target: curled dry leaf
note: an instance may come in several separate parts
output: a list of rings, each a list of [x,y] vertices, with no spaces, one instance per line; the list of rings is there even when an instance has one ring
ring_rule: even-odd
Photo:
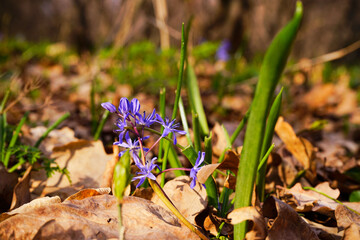
[[[220,124],[217,121],[214,126],[212,130],[212,150],[214,155],[219,156],[221,155],[224,150],[227,146],[227,142],[226,139],[225,134]]]
[[[310,161],[312,157],[313,153],[313,148],[310,142],[305,139],[297,137],[293,129],[290,124],[284,121],[283,117],[279,117],[275,127],[275,130],[277,134],[284,143],[286,147],[293,155],[302,165],[304,169],[308,169],[310,166]]]
[[[347,207],[342,205],[338,205],[335,210],[335,215],[337,222],[337,227],[341,229],[345,229],[344,236],[343,240],[344,239],[348,240],[353,239],[360,239],[360,216],[357,214],[348,209]]]
[[[29,188],[30,188],[29,184],[30,178],[30,174],[32,170],[32,166],[29,166],[25,172],[23,176],[16,185],[14,189],[12,201],[11,205],[10,210],[12,210],[26,203],[30,202],[30,193]]]
[[[308,224],[304,222],[300,216],[287,204],[274,197],[269,197],[264,203],[262,210],[264,217],[269,219],[267,224],[268,226],[268,235],[266,239],[271,240],[276,240],[280,239],[285,240],[300,240],[304,239],[313,240],[317,240],[319,239],[315,233],[312,230]]]
[[[328,198],[323,195],[311,190],[304,190],[299,182],[295,186],[290,189],[279,187],[280,191],[280,198],[284,198],[285,201],[296,209],[296,211],[301,212],[315,211],[325,215],[333,217],[333,213],[335,209],[339,204],[336,202]],[[318,191],[322,192],[335,199],[337,199],[341,192],[337,189],[332,189],[328,182],[323,182],[315,187]]]
[[[63,199],[64,199],[82,189],[87,188],[95,188],[100,187],[103,174],[105,170],[106,163],[112,158],[111,154],[106,154],[103,145],[101,141],[96,141],[79,140],[81,141],[72,142],[64,146],[55,148],[51,157],[56,159],[56,161],[61,168],[66,167],[70,174],[72,182],[71,186],[66,176],[57,172],[50,178],[45,181],[40,178],[39,181],[34,181],[32,188],[35,189],[44,189],[38,194],[45,195],[59,195]]]
[[[18,174],[16,173],[8,173],[1,163],[0,164],[0,212],[2,212],[6,211],[10,208],[12,200],[14,188],[16,185],[18,181]]]
[[[206,208],[208,202],[207,198],[206,189],[202,185],[197,182],[193,190],[190,187],[191,178],[187,176],[180,176],[166,183],[163,189],[172,202],[174,203],[176,207],[184,216],[190,223],[195,224],[195,217],[202,211]],[[151,201],[165,208],[164,204],[155,193]]]
[[[112,159],[107,162],[105,170],[103,176],[101,187],[112,187],[113,179],[113,173],[116,165],[119,160],[119,154],[120,150],[118,146],[117,145],[113,145],[113,155]]]
[[[85,189],[78,192],[68,197],[65,201],[70,200],[81,200],[89,197],[94,196],[105,194],[109,194],[111,191],[111,189],[109,188],[100,188],[96,189]]]
[[[265,239],[267,233],[265,221],[263,217],[256,209],[255,207],[242,207],[244,208],[239,208],[232,211],[227,217],[231,219],[231,223],[234,225],[242,222],[248,220],[252,221],[253,224],[251,229],[246,235],[246,239]]]
[[[202,167],[197,174],[197,178],[200,183],[204,184],[212,173],[217,169],[220,164],[210,164]]]
[[[60,203],[60,197],[35,200],[9,213],[14,215],[0,222],[0,239],[7,239],[11,238],[20,239],[109,239],[118,237],[118,213],[117,200],[115,196],[104,194],[103,195],[91,196],[80,200],[74,199],[70,199]],[[197,236],[187,228],[181,225],[176,217],[169,211],[149,201],[134,197],[124,197],[122,218],[125,229],[125,239],[130,240],[155,239],[153,240],[170,239],[197,239]]]

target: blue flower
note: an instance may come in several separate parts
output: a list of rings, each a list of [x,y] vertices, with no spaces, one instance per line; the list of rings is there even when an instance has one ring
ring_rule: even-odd
[[[140,116],[136,121],[136,123],[145,127],[149,127],[154,123],[157,121],[154,119],[155,115],[155,108],[152,113],[148,115],[148,117],[145,116],[145,110],[142,117],[140,114]]]
[[[122,143],[123,141],[124,134],[126,133],[128,125],[127,127],[127,125],[126,121],[121,120],[123,119],[118,119],[116,123],[114,124],[120,129],[113,130],[119,134],[119,143]]]
[[[203,162],[205,158],[205,152],[200,152],[199,150],[198,155],[198,157],[193,168],[190,171],[190,176],[192,179],[192,183],[191,181],[190,187],[193,189],[195,187],[197,178],[197,174],[198,172],[201,168],[200,166]]]
[[[219,60],[228,61],[230,59],[230,55],[229,53],[231,46],[231,42],[228,40],[223,40],[216,53],[216,58]]]
[[[150,172],[155,168],[159,168],[157,164],[154,163],[157,158],[155,157],[149,162],[148,160],[144,166],[137,157],[134,157],[134,160],[137,167],[139,168],[140,172],[137,172],[136,174],[141,176],[137,176],[132,179],[132,181],[135,181],[136,179],[140,179],[140,180],[136,187],[138,188],[141,184],[142,185],[146,178],[149,178],[153,180],[156,180],[156,178],[154,174]]]
[[[106,103],[102,103],[101,106],[112,113],[115,113],[116,111],[116,107],[112,104],[109,102],[104,102]]]
[[[179,127],[180,124],[179,123],[173,124],[175,123],[175,119],[174,119],[170,122],[168,118],[165,118],[165,121],[162,119],[160,115],[156,114],[156,121],[161,124],[164,128],[164,130],[162,134],[162,137],[165,137],[171,133],[174,133],[173,138],[174,136],[174,145],[176,145],[177,141],[175,134],[175,133],[182,134],[182,135],[186,134],[186,132],[181,130],[177,130],[176,128]]]
[[[126,132],[125,139],[126,142],[122,142],[118,141],[119,142],[114,142],[114,145],[119,145],[117,146],[123,147],[130,150],[128,151],[130,152],[134,155],[132,156],[137,156],[138,150],[140,149],[139,142],[138,140],[132,141],[129,135],[129,132]],[[127,151],[125,150],[121,152],[119,154],[120,157]],[[144,148],[144,151],[148,151],[149,150],[148,148]]]
[[[130,104],[130,111],[133,115],[135,118],[135,115],[139,115],[142,116],[138,113],[140,109],[140,104],[138,99],[134,98],[134,100],[133,98]]]
[[[124,118],[124,119],[127,118],[127,117],[129,113],[130,107],[130,103],[128,99],[124,97],[120,99],[120,101],[118,109],[120,113]]]

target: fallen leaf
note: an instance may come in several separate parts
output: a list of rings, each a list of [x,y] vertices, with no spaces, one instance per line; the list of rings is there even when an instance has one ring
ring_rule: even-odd
[[[101,187],[112,187],[113,179],[113,174],[116,164],[119,160],[119,156],[120,150],[118,146],[117,145],[113,145],[113,155],[112,159],[107,162],[105,170],[103,176]]]
[[[42,195],[60,195],[62,199],[63,199],[71,195],[84,188],[97,188],[101,186],[102,177],[105,170],[106,164],[114,156],[106,154],[103,145],[101,141],[95,141],[79,140],[81,141],[72,142],[61,147],[55,147],[51,157],[56,159],[56,161],[61,168],[66,167],[70,174],[70,177],[72,181],[72,186],[63,174],[57,172],[45,182],[45,187],[42,192]]]
[[[18,174],[16,173],[8,173],[4,167],[2,163],[0,163],[0,212],[3,212],[9,210],[12,200],[14,188],[16,185],[18,181]]]
[[[206,208],[208,202],[207,198],[206,189],[202,185],[197,182],[193,190],[190,187],[191,178],[187,176],[181,176],[167,182],[164,186],[163,190],[178,209],[190,223],[195,224],[195,217],[202,211]],[[151,201],[161,206],[165,207],[164,203],[163,203],[155,193]]]
[[[311,143],[306,140],[302,138],[298,138],[290,124],[284,121],[283,117],[279,117],[275,127],[275,130],[277,134],[284,143],[286,147],[302,165],[304,169],[308,169],[310,166],[310,162],[313,151]]]
[[[101,188],[97,189],[85,189],[78,192],[68,197],[65,201],[70,200],[81,200],[89,197],[94,196],[105,194],[109,194],[111,191],[111,189],[109,188]]]
[[[347,207],[342,205],[338,205],[335,210],[335,215],[337,222],[338,227],[341,229],[345,229],[344,236],[343,240],[344,239],[348,240],[353,239],[360,239],[360,216],[357,214],[348,209]]]
[[[10,210],[12,210],[26,203],[30,202],[30,193],[29,189],[30,189],[29,183],[30,179],[30,174],[32,170],[32,166],[29,166],[25,172],[23,176],[16,185],[14,189],[12,201],[11,205]]]
[[[30,203],[22,206],[23,210],[18,212],[18,214],[6,219],[0,223],[0,239],[7,239],[11,238],[20,239],[59,239],[109,239],[118,237],[118,209],[116,196],[104,194],[87,198],[80,200],[67,200],[62,203],[58,202],[50,202],[47,198],[47,203],[37,204]],[[197,235],[185,227],[181,225],[178,219],[169,211],[149,201],[134,197],[124,197],[122,217],[125,228],[125,239],[130,240],[134,239],[138,240],[147,239],[151,240],[172,239],[198,239]],[[14,213],[14,210],[8,214]]]
[[[305,223],[299,215],[290,206],[285,203],[274,197],[268,197],[264,203],[262,208],[263,216],[268,219],[268,235],[266,239],[271,240],[276,240],[280,239],[285,240],[289,239],[290,240],[315,239],[313,240],[319,239],[315,233],[312,230],[309,225]]]
[[[218,168],[220,164],[219,163],[217,164],[211,164],[200,167],[202,168],[198,171],[197,175],[197,178],[200,183],[204,184],[212,173]]]
[[[214,126],[212,130],[212,150],[214,155],[219,156],[220,156],[227,146],[227,142],[226,139],[225,134],[220,124],[217,121]]]
[[[332,217],[335,209],[339,204],[333,200],[328,198],[323,195],[311,190],[304,190],[299,182],[290,189],[283,188],[279,187],[279,189],[282,189],[280,193],[280,198],[284,198],[285,201],[296,209],[296,211],[301,212],[315,211],[325,215]],[[337,189],[332,189],[328,182],[323,182],[316,186],[315,189],[326,194],[332,198],[337,199],[341,192]],[[290,198],[291,195],[294,198]]]
[[[256,209],[255,207],[242,207],[244,208],[239,208],[234,210],[230,213],[228,214],[228,218],[231,219],[231,223],[234,225],[248,220],[252,222],[252,226],[250,231],[248,231],[246,235],[246,239],[265,239],[267,232],[265,221],[263,217]]]

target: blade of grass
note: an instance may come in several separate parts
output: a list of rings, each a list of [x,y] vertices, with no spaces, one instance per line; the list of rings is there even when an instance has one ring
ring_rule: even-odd
[[[13,148],[18,138],[21,128],[24,124],[29,114],[29,112],[26,112],[20,121],[15,131],[12,136],[5,155],[3,163],[6,169],[8,166],[9,161],[11,154],[11,150],[9,149]]]
[[[0,114],[0,161],[3,162],[5,157],[5,150],[6,144],[5,146],[6,132],[6,113],[2,113],[4,114]]]
[[[10,89],[7,89],[5,94],[2,100],[0,107],[0,114],[2,114],[4,109],[5,109],[5,105],[7,101],[10,94]]]
[[[185,36],[184,28],[184,24],[182,24],[182,34],[181,47],[180,66],[177,84],[177,86],[174,104],[173,109],[172,118],[170,119],[175,119],[177,114],[182,84],[183,78],[184,66],[186,53]],[[166,169],[168,157],[170,149],[170,143],[166,142],[164,144],[165,154],[164,152],[163,162],[162,166],[165,167],[166,168],[162,168],[162,170]],[[165,179],[165,176],[163,172],[162,174],[162,180],[160,184],[162,188],[163,187],[165,183],[163,179]],[[170,140],[172,137],[172,133],[170,133],[169,136]]]
[[[218,191],[214,178],[211,177],[213,176],[210,176],[205,183],[206,189],[207,194],[208,198],[209,205],[215,207],[215,208],[219,208],[218,197]],[[212,144],[211,140],[212,140],[211,132],[209,137],[205,137],[204,143],[205,147],[205,158],[204,162],[211,164],[212,160]]]
[[[262,147],[266,120],[269,108],[269,103],[274,94],[274,90],[278,82],[287,60],[289,53],[302,19],[302,3],[298,1],[295,13],[293,18],[277,35],[272,42],[265,55],[263,63],[260,70],[259,80],[257,84],[249,118],[240,162],[236,182],[235,205],[235,209],[243,207],[250,206],[251,202],[253,188],[255,180]],[[234,226],[234,239],[243,239],[246,233],[247,223],[243,222]]]
[[[95,96],[95,80],[93,80],[91,84],[90,98],[90,102],[91,120],[91,133],[94,134],[95,134],[97,124],[96,113]]]
[[[247,121],[250,114],[251,108],[252,107],[250,107],[239,124],[236,129],[232,135],[230,139],[231,145],[234,144],[235,141],[238,136],[245,125]]]
[[[186,131],[186,135],[188,142],[189,145],[193,146],[193,145],[190,134],[188,124],[184,107],[181,96],[180,98],[179,105],[179,110],[181,118],[182,124],[184,131]]]
[[[47,137],[49,133],[57,127],[65,120],[70,116],[70,113],[68,112],[66,113],[59,118],[54,124],[50,126],[38,140],[35,144],[34,146],[37,147],[39,147],[42,141]]]
[[[200,127],[201,131],[202,134],[207,135],[209,134],[209,130],[207,121],[202,101],[197,79],[194,71],[191,65],[187,63],[187,69],[186,84],[188,95],[189,100],[192,111],[198,114]]]
[[[110,115],[110,111],[105,111],[104,114],[103,114],[99,124],[96,129],[94,136],[94,140],[97,141],[99,139],[100,135],[105,123],[109,117]]]
[[[283,88],[282,88],[279,93],[276,97],[271,107],[268,118],[266,126],[265,135],[263,142],[263,144],[260,157],[261,156],[263,159],[271,144],[274,132],[274,129],[280,113],[282,96]],[[267,157],[261,168],[259,164],[260,170],[258,168],[257,183],[257,190],[259,199],[262,203],[264,200],[264,196],[265,178],[267,163]]]
[[[198,115],[196,113],[192,112],[193,125],[194,143],[194,147],[196,152],[202,151],[201,150],[201,142],[200,129],[200,125]]]
[[[267,151],[260,162],[258,166],[257,172],[258,170],[258,173],[261,169],[262,168],[265,166],[266,166],[267,160],[270,154],[274,148],[275,146],[275,144],[272,144]]]

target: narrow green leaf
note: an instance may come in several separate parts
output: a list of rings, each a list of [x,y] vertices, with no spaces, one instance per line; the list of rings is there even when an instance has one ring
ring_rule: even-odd
[[[209,205],[214,206],[212,207],[218,208],[218,189],[215,182],[214,178],[213,178],[210,176],[205,183],[206,189],[207,194],[208,198]],[[205,137],[204,141],[205,149],[205,158],[204,162],[208,164],[211,164],[212,162],[212,141],[211,143],[212,137],[212,135],[211,132],[209,137]]]
[[[201,143],[200,128],[198,115],[196,113],[192,112],[193,125],[194,143],[194,147],[196,152],[202,151],[201,150]]]
[[[110,115],[110,111],[105,111],[104,114],[103,114],[101,119],[99,125],[98,125],[94,135],[94,140],[97,141],[99,139],[100,135],[105,123],[109,117]]]
[[[20,121],[17,127],[16,128],[15,132],[13,134],[9,144],[7,148],[7,149],[3,163],[6,169],[8,166],[9,161],[11,154],[11,150],[9,149],[13,148],[16,142],[20,132],[21,128],[24,124],[29,114],[29,112],[26,112]]]
[[[39,147],[42,141],[47,137],[49,133],[57,127],[65,120],[70,116],[70,112],[66,113],[59,118],[54,124],[49,127],[46,131],[38,140],[35,144],[34,146],[37,147]]]
[[[6,113],[2,113],[4,114],[0,114],[0,160],[2,163],[5,157],[5,149],[6,129]]]
[[[181,47],[180,66],[177,84],[176,94],[174,104],[172,116],[172,119],[175,119],[177,114],[180,96],[183,78],[184,66],[186,53],[185,36],[184,28],[184,24],[182,24],[182,30]],[[167,162],[170,149],[170,143],[166,142],[164,144],[165,153],[164,154],[162,166],[164,167],[161,169],[165,169],[167,165]],[[161,187],[163,187],[165,183],[165,176],[166,175],[162,174]],[[172,137],[172,133],[170,133],[169,136],[170,140]]]
[[[198,114],[202,134],[207,135],[209,134],[209,130],[207,121],[204,109],[202,102],[199,88],[196,76],[194,71],[191,65],[189,63],[187,66],[187,70],[186,85],[190,104],[192,111]]]
[[[187,120],[185,111],[184,107],[181,96],[180,98],[179,105],[179,110],[181,118],[182,124],[184,131],[186,131],[186,135],[188,142],[188,144],[192,145],[193,147],[193,145],[190,134]]]
[[[7,89],[5,95],[2,100],[0,107],[0,114],[2,114],[5,108],[6,103],[10,94],[10,89]]]
[[[276,123],[278,119],[280,113],[283,88],[282,88],[277,96],[274,101],[272,106],[271,107],[268,118],[266,126],[265,134],[262,147],[261,154],[261,158],[263,158],[270,147],[272,140]],[[257,185],[257,189],[259,198],[262,203],[264,200],[265,177],[267,164],[267,156],[265,160],[265,161],[260,168],[261,163],[258,168]]]
[[[250,206],[251,202],[253,188],[256,176],[256,174],[262,148],[265,126],[269,108],[269,104],[273,96],[275,88],[286,63],[289,53],[302,19],[302,3],[298,1],[295,13],[293,18],[277,35],[272,42],[265,55],[261,68],[259,78],[255,92],[247,127],[243,148],[240,161],[236,184],[235,209],[243,207]],[[246,222],[234,225],[234,239],[244,239],[246,231]]]
[[[235,141],[238,136],[245,125],[248,119],[249,115],[250,115],[251,107],[250,107],[248,111],[246,113],[241,121],[232,135],[230,141],[231,141],[231,145],[234,144]]]

